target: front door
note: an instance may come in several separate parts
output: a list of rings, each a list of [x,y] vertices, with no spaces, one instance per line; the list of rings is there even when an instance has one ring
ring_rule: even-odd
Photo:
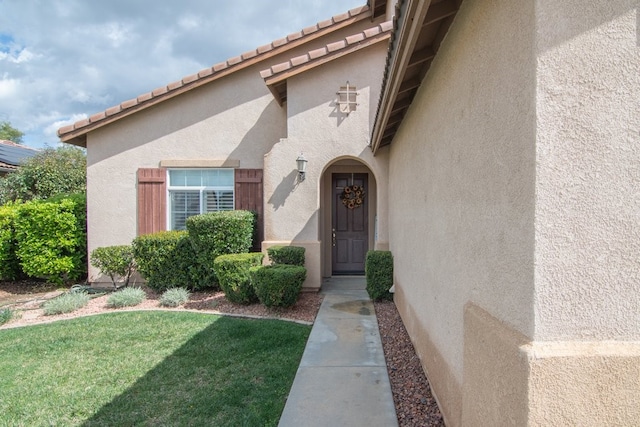
[[[335,173],[332,177],[333,198],[332,209],[332,274],[338,275],[343,274],[364,274],[364,266],[366,253],[368,249],[368,189],[366,173],[351,174]]]

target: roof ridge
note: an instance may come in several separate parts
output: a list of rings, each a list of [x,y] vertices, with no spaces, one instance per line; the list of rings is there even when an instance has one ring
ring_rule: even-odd
[[[300,65],[334,52],[362,42],[372,38],[376,36],[390,32],[393,28],[393,21],[386,21],[375,26],[346,37],[341,40],[329,43],[323,47],[309,51],[306,53],[292,58],[279,64],[275,64],[260,72],[261,78],[266,79]]]
[[[63,136],[76,132],[84,128],[125,112],[171,93],[182,93],[186,88],[198,82],[212,79],[226,71],[233,69],[251,59],[257,58],[274,51],[291,43],[308,37],[321,31],[369,12],[371,10],[368,3],[342,13],[293,33],[252,50],[226,60],[170,83],[140,95],[135,98],[124,101],[117,105],[66,126],[60,127],[56,133],[64,140]],[[75,138],[75,136],[69,136],[67,140]]]

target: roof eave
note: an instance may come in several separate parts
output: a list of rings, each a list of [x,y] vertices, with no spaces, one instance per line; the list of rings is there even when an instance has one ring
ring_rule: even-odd
[[[430,6],[431,1],[415,0],[406,0],[401,6],[399,10],[400,15],[398,23],[399,29],[391,46],[390,59],[387,72],[387,78],[384,84],[373,128],[371,142],[371,148],[374,154],[378,151],[388,121],[402,82],[403,71],[409,60],[421,28],[423,20]],[[407,23],[407,17],[415,17]]]

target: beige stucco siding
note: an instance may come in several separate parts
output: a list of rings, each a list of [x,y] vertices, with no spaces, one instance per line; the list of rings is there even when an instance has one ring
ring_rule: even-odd
[[[576,0],[559,2],[539,0],[537,19],[538,33],[537,93],[538,129],[537,135],[536,270],[536,340],[591,340],[595,339],[640,340],[640,335],[640,186],[640,43],[638,25],[639,2],[632,0],[591,1],[588,7]],[[574,19],[577,10],[581,10],[581,20]]]
[[[287,80],[287,137],[274,146],[265,158],[265,238],[267,247],[274,243],[290,242],[307,247],[307,266],[314,275],[308,278],[305,287],[319,288],[321,279],[322,253],[321,243],[328,241],[322,231],[325,215],[331,215],[330,208],[323,199],[321,185],[331,185],[330,178],[323,183],[322,177],[329,166],[340,159],[352,159],[369,168],[378,184],[375,188],[378,193],[386,193],[386,179],[377,180],[379,176],[385,177],[387,160],[385,156],[374,157],[368,145],[368,139],[373,119],[372,105],[376,104],[379,94],[387,44],[382,42],[302,73]],[[356,86],[359,93],[357,110],[347,115],[338,111],[336,93],[347,81]],[[305,180],[300,183],[297,178],[296,159],[301,152],[308,161]],[[386,218],[378,218],[378,223],[386,240]],[[372,249],[375,243],[372,235],[370,244]]]
[[[138,168],[159,167],[162,160],[201,159],[223,160],[228,159],[239,160],[241,168],[263,168],[263,156],[279,138],[286,135],[285,114],[260,79],[254,77],[258,70],[249,70],[227,78],[226,84],[214,84],[186,94],[118,122],[118,126],[108,126],[91,133],[88,139],[88,200],[89,248],[119,244],[128,244],[136,236],[137,212],[136,172]],[[91,279],[97,278],[93,269]]]
[[[558,2],[543,0],[522,2],[466,0],[392,145],[390,156],[390,246],[395,258],[396,300],[449,425],[634,425],[640,415],[640,297],[637,291],[640,280],[640,176],[637,172],[640,161],[640,46],[637,1]],[[411,183],[412,193],[398,190]]]
[[[534,22],[528,21],[534,9],[509,1],[487,2],[465,1],[457,19],[466,25],[453,25],[391,148],[390,173],[390,247],[394,254],[396,283],[414,307],[415,321],[425,325],[435,346],[447,362],[458,384],[462,384],[464,335],[463,322],[463,307],[470,299],[495,314],[525,335],[533,333],[533,234],[535,107],[535,87],[533,45]]]
[[[260,76],[261,70],[378,24],[383,18],[373,23],[367,19],[257,64],[91,132],[87,136],[88,168],[88,235],[90,251],[98,247],[129,243],[136,236],[137,210],[136,171],[140,168],[153,168],[168,160],[234,160],[242,168],[269,168],[263,157],[282,145],[280,141],[288,136],[287,119],[287,106],[280,107]],[[318,229],[310,229],[315,223],[308,220],[312,217],[306,209],[286,209],[287,217],[275,224],[264,221],[267,234],[276,227],[280,230],[276,238],[280,240],[305,239],[318,243]],[[268,184],[270,174],[283,172],[286,177],[294,172],[296,158],[300,151],[311,154],[317,147],[307,151],[305,144],[318,144],[318,139],[297,139],[295,150],[290,151],[277,149],[270,156],[279,171],[265,171],[265,204],[278,205],[279,192]],[[310,194],[317,209],[319,174],[323,166],[322,160],[310,158],[310,184],[316,183]],[[352,132],[358,133],[358,154],[365,150],[370,116],[367,104],[360,114],[367,113],[367,119]],[[291,100],[317,96],[319,87],[308,83],[302,92],[288,94]],[[365,70],[367,86],[379,91],[382,62],[378,62],[372,65],[379,74],[377,81],[370,81],[371,70]],[[91,267],[89,281],[104,280]],[[384,43],[380,43],[374,55],[384,57]],[[341,77],[335,84],[345,83]],[[310,88],[314,91],[309,94],[303,93]],[[324,110],[311,111],[310,116]],[[332,83],[330,91],[337,90]],[[360,122],[356,116],[351,122]],[[324,69],[331,69],[332,65],[328,64]]]

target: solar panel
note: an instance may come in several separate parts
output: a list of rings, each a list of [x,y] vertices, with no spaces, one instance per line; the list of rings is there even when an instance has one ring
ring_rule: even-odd
[[[26,148],[12,146],[8,145],[0,144],[0,161],[8,164],[17,166],[22,163],[26,159],[34,156],[39,152],[34,150]]]

